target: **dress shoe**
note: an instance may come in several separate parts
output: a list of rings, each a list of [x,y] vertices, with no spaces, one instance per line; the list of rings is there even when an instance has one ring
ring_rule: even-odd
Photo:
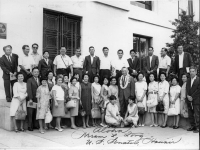
[[[194,132],[192,133],[199,133],[199,130],[197,129],[192,131]]]
[[[28,127],[28,131],[32,131],[34,130],[30,127]]]
[[[191,127],[186,130],[188,131],[193,131],[197,129],[195,127]]]
[[[173,129],[178,129],[180,127],[178,126],[174,126]]]
[[[7,102],[11,102],[12,99],[10,98],[6,98]]]
[[[161,128],[166,128],[167,127],[167,123],[165,126],[161,126]]]
[[[39,129],[39,127],[35,127],[32,129],[37,129],[35,130]]]

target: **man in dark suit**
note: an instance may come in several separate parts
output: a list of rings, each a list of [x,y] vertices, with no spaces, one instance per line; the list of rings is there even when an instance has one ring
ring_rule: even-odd
[[[98,76],[99,74],[100,65],[100,61],[99,57],[94,55],[95,50],[93,46],[90,46],[89,49],[90,55],[86,56],[85,59],[83,67],[84,73],[89,74],[90,81],[92,84],[93,80],[93,76],[97,74]]]
[[[35,67],[32,69],[32,73],[33,77],[29,78],[27,82],[27,87],[28,99],[28,103],[32,104],[33,102],[36,103],[37,103],[36,93],[37,89],[40,84],[39,79],[39,71],[37,67]],[[36,121],[36,108],[27,107],[27,111],[28,123],[28,129],[29,131],[33,131],[34,127],[36,130],[38,127],[38,123]]]
[[[44,51],[43,54],[43,59],[40,60],[38,66],[38,70],[39,68],[40,75],[42,78],[47,77],[47,73],[50,71],[54,72],[53,71],[53,61],[49,59],[49,52],[48,51]]]
[[[118,82],[119,86],[119,95],[120,109],[120,113],[122,117],[124,117],[127,110],[128,101],[128,97],[130,96],[134,96],[135,94],[135,82],[132,76],[128,75],[128,69],[125,67],[123,67],[122,70],[122,76],[120,77]]]
[[[175,60],[174,64],[175,64],[174,68],[174,72],[178,75],[179,79],[179,83],[180,85],[184,84],[182,82],[182,74],[187,73],[189,73],[189,66],[190,68],[193,64],[191,55],[188,53],[183,51],[183,46],[181,45],[179,45],[177,51],[178,49],[178,55],[175,56]]]
[[[154,50],[153,47],[149,47],[148,53],[148,57],[147,55],[143,60],[144,61],[143,65],[145,73],[147,83],[151,82],[150,81],[149,78],[149,74],[152,73],[154,73],[155,79],[156,81],[157,79],[157,70],[159,63],[159,61],[158,56],[154,55],[153,54]]]
[[[189,121],[191,125],[191,127],[186,131],[193,131],[195,133],[199,133],[199,119],[200,107],[199,109],[200,103],[200,86],[199,77],[195,74],[197,74],[197,70],[196,68],[192,66],[189,70],[190,72],[190,77],[187,82],[186,87],[186,92],[187,98],[186,96],[186,101],[188,105],[188,109]]]
[[[139,73],[140,67],[140,63],[139,65],[140,60],[139,59],[136,55],[136,51],[133,49],[131,50],[130,51],[131,58],[127,59],[129,65],[128,70],[129,70],[129,74],[134,78],[136,78],[138,71]]]
[[[12,52],[12,46],[10,45],[6,45],[8,46],[4,46],[3,49],[5,53],[5,55],[3,55],[0,59],[0,65],[3,71],[4,87],[7,102],[11,102],[12,98],[11,94],[12,92],[12,90],[14,83],[18,80],[14,79],[17,73],[18,61],[18,55],[17,55],[13,53]]]

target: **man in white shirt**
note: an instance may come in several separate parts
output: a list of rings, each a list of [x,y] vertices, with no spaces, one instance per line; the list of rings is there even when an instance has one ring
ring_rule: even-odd
[[[167,77],[168,77],[171,64],[171,59],[167,54],[168,51],[167,48],[162,48],[161,51],[161,57],[159,59],[159,77],[160,79],[160,74],[161,72],[165,72]]]
[[[23,73],[24,77],[24,82],[27,82],[28,78],[30,78],[32,76],[31,72],[33,67],[34,69],[35,65],[36,67],[35,62],[32,56],[30,55],[29,54],[30,50],[28,45],[23,45],[22,50],[23,48],[23,54],[24,52],[23,56],[19,57],[18,63],[20,68],[22,69],[20,71]]]
[[[39,62],[42,58],[43,57],[39,54],[38,54],[37,50],[38,52],[38,46],[39,48],[38,44],[34,43],[32,46],[32,50],[33,50],[31,54],[31,55],[33,58],[35,62],[35,65],[38,66]]]
[[[71,57],[71,58],[73,65],[73,71],[74,75],[77,74],[79,75],[79,82],[82,82],[83,66],[84,62],[84,58],[81,54],[81,49],[76,49],[75,54],[75,55]]]
[[[122,73],[122,71],[121,71],[123,67],[124,67],[128,68],[129,66],[127,60],[123,58],[123,51],[124,50],[120,49],[117,51],[118,57],[118,59],[112,61],[112,69],[113,75],[111,76],[116,76],[118,82],[119,77],[121,77]]]
[[[111,74],[111,58],[108,56],[109,50],[107,47],[103,47],[103,51],[102,49],[104,55],[100,58],[100,83],[102,86],[103,82],[103,78],[106,77],[110,78]]]
[[[55,76],[60,74],[65,75],[65,74],[69,76],[70,70],[71,72],[71,76],[73,76],[73,71],[72,62],[70,57],[66,55],[66,49],[63,45],[60,50],[60,55],[57,55],[54,60],[53,62],[54,66],[54,74]]]

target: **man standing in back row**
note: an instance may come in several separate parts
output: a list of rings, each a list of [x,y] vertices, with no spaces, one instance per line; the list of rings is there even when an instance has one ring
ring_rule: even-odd
[[[33,50],[31,54],[31,55],[33,58],[35,62],[35,65],[38,66],[39,62],[42,58],[43,57],[39,54],[38,53],[38,46],[39,48],[38,44],[34,43],[32,46],[32,50]]]

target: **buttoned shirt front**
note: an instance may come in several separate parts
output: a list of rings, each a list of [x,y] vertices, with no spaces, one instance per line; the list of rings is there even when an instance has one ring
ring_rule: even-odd
[[[100,69],[109,69],[110,71],[111,65],[111,60],[109,56],[105,56],[105,55],[101,57],[100,60]]]
[[[26,70],[29,69],[30,69],[31,71],[32,67],[36,65],[34,60],[32,56],[30,55],[26,56],[28,55],[23,54],[23,56],[19,57],[18,64],[24,67]]]
[[[91,64],[93,64],[93,60],[95,56],[96,55],[91,56],[93,55],[90,55],[91,60]]]
[[[31,53],[31,55],[33,58],[35,62],[35,65],[38,66],[39,62],[42,58],[42,56],[40,54],[36,53],[37,54]]]
[[[5,54],[5,55],[8,60],[8,61],[12,62],[11,57],[12,59],[12,52],[9,56]]]
[[[49,59],[44,58],[44,60],[48,66]]]
[[[191,88],[193,84],[193,83],[196,78],[196,76],[192,78],[191,79]]]
[[[164,57],[160,57],[159,60],[159,68],[166,69],[167,69],[168,66],[171,66],[171,58],[169,56],[165,55]]]
[[[84,58],[83,56],[76,57],[78,56],[75,55],[71,57],[71,59],[73,64],[73,68],[83,68]]]
[[[128,68],[129,64],[128,66],[128,61],[125,59],[124,58],[118,59],[120,58],[117,59],[112,61],[112,65],[116,70],[120,70],[124,67]]]
[[[62,56],[63,55],[57,55],[54,60],[53,64],[57,66],[57,69],[63,69],[68,67],[73,64],[72,63],[72,62],[70,57],[66,55]]]
[[[149,65],[150,63],[150,69],[151,67],[152,56],[149,56],[150,60]]]
[[[179,55],[179,68],[183,68],[183,61],[184,53],[183,51],[181,55]]]

